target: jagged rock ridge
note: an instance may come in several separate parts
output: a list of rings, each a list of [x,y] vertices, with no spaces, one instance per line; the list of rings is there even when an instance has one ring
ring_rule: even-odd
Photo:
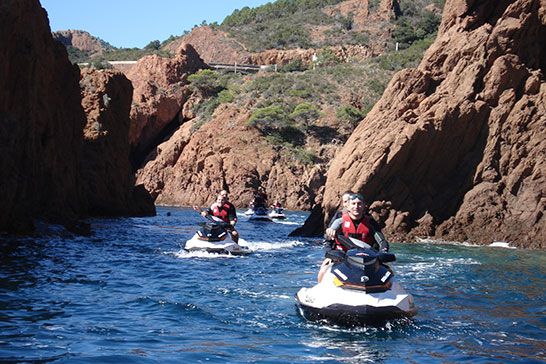
[[[85,53],[90,57],[101,55],[104,51],[114,49],[114,47],[107,43],[93,36],[88,32],[80,30],[60,30],[52,33],[54,39],[60,42],[67,47],[73,47]]]

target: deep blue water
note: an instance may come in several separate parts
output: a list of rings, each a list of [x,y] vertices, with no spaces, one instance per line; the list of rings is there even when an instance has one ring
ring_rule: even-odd
[[[500,248],[424,243],[390,245],[399,259],[393,266],[401,283],[414,295],[419,312],[412,321],[389,323],[385,326],[350,329],[309,323],[300,317],[295,308],[294,295],[300,287],[314,285],[323,253],[319,239],[288,238],[288,233],[305,221],[306,213],[291,212],[285,223],[251,223],[241,215],[237,230],[256,253],[245,257],[222,257],[205,254],[189,254],[182,251],[183,242],[192,236],[201,217],[189,209],[159,208],[157,217],[91,220],[96,235],[89,237],[63,237],[14,239],[1,236],[0,299],[0,362],[127,363],[179,363],[183,362],[360,363],[372,362],[447,363],[466,361],[475,363],[546,362],[546,253]]]

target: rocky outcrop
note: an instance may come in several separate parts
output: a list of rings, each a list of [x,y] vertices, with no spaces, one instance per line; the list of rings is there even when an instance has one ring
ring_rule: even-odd
[[[347,0],[338,4],[325,7],[323,11],[332,18],[339,14],[345,17],[349,17],[353,20],[352,29],[358,31],[366,31],[370,30],[370,23],[382,20],[387,21],[394,19],[396,19],[399,8],[398,0],[386,0],[376,1],[376,5],[372,5],[369,0]]]
[[[85,117],[80,101],[79,70],[69,62],[66,50],[63,45],[53,40],[45,12],[36,0],[5,0],[0,7],[0,42],[2,46],[0,88],[0,202],[0,231],[22,232],[32,229],[34,218],[40,216],[53,221],[64,221],[77,218],[85,208],[85,201],[79,187],[81,180],[79,172],[83,138],[82,133]]]
[[[338,14],[345,17],[351,17],[353,20],[353,29],[357,30],[361,30],[365,29],[365,24],[370,14],[369,7],[369,0],[348,0],[335,5],[329,6],[324,8],[323,12],[329,16],[334,17]]]
[[[247,63],[261,65],[274,65],[283,66],[295,61],[299,61],[303,64],[308,66],[313,64],[313,56],[317,56],[326,49],[332,53],[332,55],[342,62],[348,62],[354,59],[364,59],[379,55],[370,48],[370,47],[362,45],[341,45],[337,46],[327,47],[323,49],[302,49],[280,50],[269,50],[257,53],[251,54],[247,60]]]
[[[96,216],[104,215],[113,216],[126,214],[137,215],[148,215],[156,213],[152,197],[141,187],[134,187],[134,177],[129,160],[130,148],[128,136],[130,123],[129,114],[131,106],[133,88],[130,82],[122,73],[106,70],[99,71],[87,69],[82,72],[80,83],[82,91],[82,105],[87,116],[87,122],[84,129],[84,143],[83,164],[86,168],[82,171],[84,176],[84,193],[87,198],[89,214]]]
[[[408,240],[417,236],[486,244],[496,241],[506,241],[522,247],[544,248],[546,243],[546,219],[544,215],[546,203],[546,85],[544,77],[546,56],[543,45],[546,39],[546,2],[537,0],[497,1],[474,1],[452,0],[446,3],[439,35],[418,68],[401,71],[391,81],[382,98],[359,126],[333,162],[328,174],[322,207],[326,221],[339,206],[339,196],[344,190],[353,189],[376,201],[371,208],[385,224],[387,233],[391,238]]]
[[[198,70],[209,67],[202,60],[191,45],[183,44],[178,50],[174,58],[164,58],[156,55],[152,55],[141,58],[137,63],[126,75],[134,86],[133,103],[131,110],[131,123],[129,135],[130,141],[136,155],[146,154],[150,147],[154,145],[156,139],[168,124],[179,118],[179,114],[189,94],[187,77]]]
[[[283,201],[285,206],[292,208],[310,208],[317,192],[324,183],[324,167],[319,166],[311,167],[306,166],[281,149],[269,144],[257,130],[245,124],[250,115],[242,110],[250,109],[249,105],[237,107],[233,105],[223,105],[215,112],[213,120],[205,124],[195,131],[198,120],[185,123],[177,130],[169,140],[157,146],[156,153],[150,156],[148,163],[138,172],[137,183],[143,183],[156,199],[156,204],[171,205],[210,205],[219,190],[226,189],[230,191],[230,199],[237,207],[248,206],[258,186],[264,187],[271,200],[276,199]]]
[[[54,39],[60,42],[64,45],[73,47],[87,54],[91,57],[101,55],[105,50],[109,50],[115,48],[107,43],[93,36],[88,32],[80,30],[64,30],[60,31],[52,32]]]
[[[190,33],[167,44],[163,49],[175,54],[180,47],[184,44],[191,44],[206,64],[212,63],[235,64],[246,64],[250,54],[243,45],[239,43],[234,39],[230,37],[223,31],[215,30],[208,26],[195,27]]]
[[[44,219],[49,222],[60,223],[77,228],[77,219],[88,215],[88,197],[86,191],[93,191],[93,186],[89,185],[83,171],[88,167],[84,162],[84,126],[86,122],[79,85],[80,77],[79,67],[70,64],[65,46],[53,40],[46,13],[37,0],[5,0],[0,7],[0,41],[4,48],[0,62],[1,75],[0,80],[0,200],[0,231],[27,233],[33,229],[35,219]],[[110,156],[97,154],[92,158],[109,160]],[[117,191],[117,181],[111,181],[110,187]],[[119,116],[118,111],[111,110],[112,115]],[[97,120],[104,122],[103,116],[97,116]],[[134,194],[141,195],[140,189]]]

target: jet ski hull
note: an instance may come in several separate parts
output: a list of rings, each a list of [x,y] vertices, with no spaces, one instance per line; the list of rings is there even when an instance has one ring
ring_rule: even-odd
[[[191,252],[197,252],[199,251],[204,252],[221,254],[238,255],[246,255],[251,253],[251,250],[246,246],[242,246],[230,239],[222,240],[224,241],[213,242],[200,239],[198,234],[195,234],[191,239],[187,241],[184,247],[185,250]]]
[[[312,307],[298,301],[297,305],[300,313],[307,321],[323,321],[342,326],[356,326],[380,324],[386,321],[403,318],[407,318],[413,316],[394,306],[388,307],[360,306],[355,306],[340,304],[334,304],[330,306],[321,308]]]
[[[248,217],[249,221],[269,221],[269,222],[273,221],[269,215],[267,210],[264,208],[262,208],[261,207],[254,210],[253,214]]]
[[[271,212],[268,216],[273,219],[285,219],[286,217],[284,213],[281,213]]]
[[[346,326],[354,326],[383,323],[388,320],[411,317],[415,315],[417,311],[413,301],[413,297],[402,288],[397,282],[393,282],[392,288],[388,291],[375,293],[368,293],[362,290],[349,289],[336,286],[332,283],[333,278],[331,273],[327,273],[323,278],[322,282],[311,288],[302,288],[296,295],[296,304],[301,315],[309,321],[324,321],[334,324]]]
[[[249,218],[250,221],[265,221],[270,222],[274,220],[267,215],[251,215]]]

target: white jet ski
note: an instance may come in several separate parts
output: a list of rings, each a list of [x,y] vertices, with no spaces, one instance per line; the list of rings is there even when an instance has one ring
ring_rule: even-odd
[[[249,221],[273,221],[269,215],[268,211],[266,208],[262,207],[256,207],[254,210],[253,214],[248,217]]]
[[[396,260],[394,254],[376,252],[365,243],[357,239],[341,237],[341,242],[346,246],[350,244],[349,251],[333,250],[325,255],[333,261],[323,276],[321,282],[310,288],[301,288],[296,295],[296,304],[301,315],[309,321],[323,321],[333,324],[348,326],[356,326],[370,324],[381,324],[388,320],[414,316],[417,312],[412,295],[405,291],[401,285],[394,280],[394,272],[385,263]]]
[[[229,232],[230,224],[226,223],[215,217],[212,217],[211,222],[205,222],[192,238],[186,241],[184,248],[185,250],[190,252],[199,251],[214,253],[236,255],[246,255],[251,253],[249,246],[239,244],[245,242],[239,237],[239,243],[233,241]]]
[[[281,207],[277,207],[279,208],[275,208],[269,213],[269,217],[273,219],[285,219],[286,217],[285,213],[284,215],[284,209]]]

